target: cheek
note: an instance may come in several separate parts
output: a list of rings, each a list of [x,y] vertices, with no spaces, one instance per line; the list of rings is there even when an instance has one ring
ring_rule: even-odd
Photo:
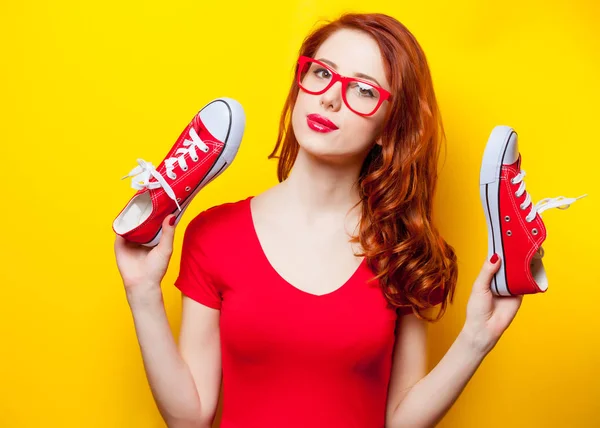
[[[311,95],[306,94],[300,91],[298,95],[291,113],[291,123],[292,129],[296,136],[296,138],[306,137],[311,135],[312,131],[310,131],[306,123],[306,115],[310,112],[315,111],[315,107],[310,104],[314,102]]]
[[[301,110],[298,103],[296,103],[292,111],[291,122],[292,129],[295,134],[297,139],[299,130],[301,133],[301,124],[302,116]]]
[[[376,140],[378,125],[375,121],[366,120],[356,116],[354,117],[350,117],[345,121],[343,130],[344,140],[351,142],[352,147],[361,150],[365,147],[369,146]]]

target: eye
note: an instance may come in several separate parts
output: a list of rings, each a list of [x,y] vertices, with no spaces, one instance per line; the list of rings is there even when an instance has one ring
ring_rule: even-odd
[[[321,67],[314,70],[313,73],[319,77],[324,78],[330,78],[331,76],[331,74],[329,70]]]
[[[373,98],[377,98],[379,94],[379,93],[374,87],[363,82],[358,82],[356,81],[351,85],[353,89],[355,89],[359,96],[364,97]]]

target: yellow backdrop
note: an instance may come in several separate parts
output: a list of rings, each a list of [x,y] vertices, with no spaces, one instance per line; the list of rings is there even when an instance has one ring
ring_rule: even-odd
[[[163,427],[147,384],[131,317],[114,259],[111,222],[135,190],[119,179],[134,167],[139,156],[157,165],[188,121],[207,101],[223,95],[238,99],[246,109],[248,127],[235,163],[193,201],[178,227],[173,258],[163,286],[168,315],[177,336],[180,317],[180,293],[172,284],[176,277],[184,228],[197,213],[210,206],[256,194],[276,183],[276,163],[266,159],[275,141],[280,110],[286,95],[299,43],[316,22],[344,11],[376,11],[391,14],[409,26],[428,54],[448,135],[448,150],[442,153],[436,219],[445,237],[458,251],[460,274],[456,299],[441,322],[430,326],[431,367],[442,357],[462,326],[471,285],[487,254],[486,228],[478,192],[479,163],[489,132],[498,123],[513,126],[519,134],[527,187],[535,202],[545,197],[589,195],[565,211],[554,209],[542,214],[548,229],[545,260],[550,286],[546,294],[526,297],[517,318],[475,375],[440,427],[599,427],[600,372],[598,255],[600,198],[598,181],[600,69],[600,6],[593,0],[479,2],[469,0],[417,2],[347,0],[268,2],[124,1],[86,2],[48,1],[19,2],[13,0],[0,3],[0,148],[2,156],[2,268],[0,392],[0,427]]]

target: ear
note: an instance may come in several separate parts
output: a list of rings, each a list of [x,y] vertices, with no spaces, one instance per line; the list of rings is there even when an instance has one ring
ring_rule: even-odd
[[[381,138],[378,138],[375,142],[377,145],[382,146],[382,143]]]

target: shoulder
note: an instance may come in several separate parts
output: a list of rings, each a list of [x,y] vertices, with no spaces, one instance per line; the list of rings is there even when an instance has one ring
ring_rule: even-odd
[[[222,238],[225,233],[230,233],[237,227],[244,222],[247,207],[250,197],[243,199],[221,203],[210,207],[202,211],[191,219],[186,229],[186,235],[202,236],[203,240],[210,240],[213,238]]]

